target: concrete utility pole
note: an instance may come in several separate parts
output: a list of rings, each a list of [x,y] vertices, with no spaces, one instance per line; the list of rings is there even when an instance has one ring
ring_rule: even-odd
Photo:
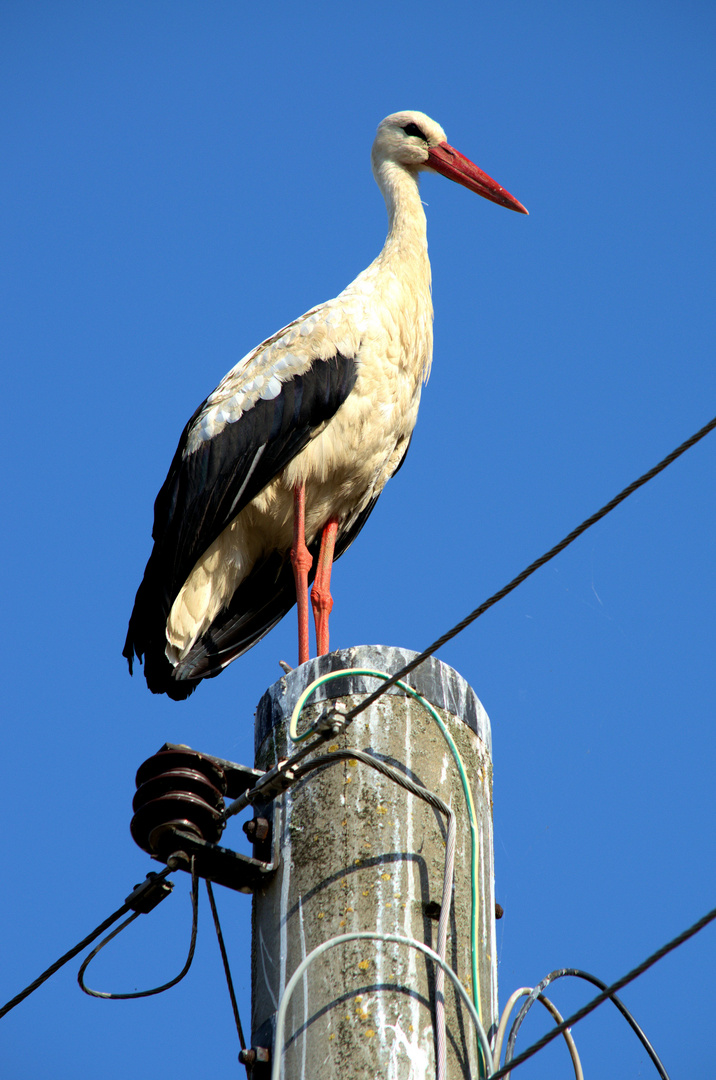
[[[356,929],[398,934],[436,947],[445,860],[446,820],[437,810],[359,761],[348,759],[308,774],[280,798],[281,865],[268,886],[254,896],[252,964],[252,1045],[269,1045],[275,1012],[289,978],[306,955],[324,941]],[[431,1080],[435,1077],[435,966],[420,953],[403,945],[361,941],[336,946],[316,959],[299,984],[289,1005],[282,1076],[293,1080]],[[446,959],[471,993],[471,839],[466,801],[457,766],[436,722],[421,704],[394,687],[323,748],[327,753],[350,747],[369,752],[436,794],[457,813],[454,892]],[[491,737],[488,717],[471,688],[457,673],[433,657],[410,675],[411,685],[437,709],[463,759],[476,810],[478,905],[477,949],[480,1014],[487,1032],[498,1017],[494,910]],[[393,674],[416,654],[394,648],[366,645],[319,657],[277,681],[262,698],[256,716],[256,767],[266,770],[293,751],[286,728],[300,693],[321,674],[344,668],[364,668]],[[470,1080],[479,1076],[475,1034],[465,1008],[446,979],[447,1078]],[[298,724],[302,730],[334,699],[355,706],[380,684],[375,678],[352,676],[323,684],[310,700]]]

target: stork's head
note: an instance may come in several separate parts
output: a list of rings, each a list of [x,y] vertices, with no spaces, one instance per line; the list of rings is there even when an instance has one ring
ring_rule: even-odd
[[[404,111],[389,115],[379,125],[372,150],[372,161],[374,173],[378,176],[382,166],[390,162],[400,165],[410,171],[428,170],[438,172],[474,192],[500,205],[524,214],[528,213],[524,206],[471,161],[448,144],[445,133],[439,125],[424,113],[417,111]]]

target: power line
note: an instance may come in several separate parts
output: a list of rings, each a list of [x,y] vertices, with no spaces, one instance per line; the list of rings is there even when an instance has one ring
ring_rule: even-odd
[[[597,977],[580,969],[572,968],[563,968],[552,972],[533,988],[527,1000],[522,1006],[511,1028],[506,1051],[505,1064],[509,1063],[512,1057],[517,1032],[527,1013],[546,987],[551,983],[563,977],[576,977],[591,983],[603,991],[607,991],[607,984]],[[613,1003],[627,1021],[649,1056],[657,1071],[661,1080],[670,1080],[666,1070],[646,1035],[631,1013],[616,994],[609,994]]]
[[[584,521],[557,544],[531,564],[507,584],[449,630],[393,675],[376,690],[346,713],[347,724],[370,706],[392,686],[403,679],[423,662],[470,625],[478,618],[520,585],[526,579],[562,551],[593,525],[603,518],[633,493],[663,471],[674,461],[708,434],[716,427],[716,416],[698,431],[675,449],[656,465],[630,484],[600,509]]]
[[[491,1074],[490,1080],[497,1080],[508,1075],[513,1068],[529,1059],[563,1032],[585,1017],[629,983],[633,981],[670,952],[674,950],[698,933],[716,918],[716,908],[714,908],[686,930],[660,948],[636,967],[608,987],[579,1010],[549,1031],[542,1038],[509,1062]]]
[[[522,582],[547,563],[632,494],[664,470],[679,457],[716,428],[715,417],[653,467],[629,485],[513,579],[381,684],[378,688],[339,718],[339,727],[327,724],[312,742],[308,743],[286,760],[277,764],[223,812],[222,821],[226,820],[260,797],[273,797],[290,786],[292,769],[338,730],[342,730],[359,715],[373,704],[389,689],[401,681],[422,663],[474,622],[478,618],[519,586]]]
[[[0,1019],[36,990],[65,964],[80,952],[127,912],[132,909],[138,914],[147,912],[171,891],[170,883],[164,883],[164,878],[173,871],[168,866],[163,872],[148,874],[146,880],[136,887],[121,907],[106,919],[88,935],[56,961],[22,991],[0,1009]]]
[[[715,417],[653,467],[625,488],[599,510],[584,521],[564,538],[409,662],[345,715],[344,724],[348,723],[368,708],[392,686],[405,677],[543,566],[636,491],[647,483],[708,434],[716,427]],[[577,1022],[671,951],[696,934],[716,917],[715,908],[681,935],[664,946],[631,972],[606,989],[578,1012],[554,1028],[535,1044],[492,1075],[492,1080],[497,1080],[536,1053],[570,1026]],[[48,968],[21,992],[0,1008],[0,1019],[28,996],[128,911],[133,908],[136,914],[152,909],[140,906],[139,892],[147,892],[171,871],[169,867],[159,875],[153,874],[127,898],[125,903],[76,945]],[[284,765],[293,764],[327,737],[327,732]],[[193,931],[188,965],[191,961],[195,936]],[[134,996],[136,995],[96,995],[98,996]],[[157,992],[168,987],[162,987],[148,993]],[[115,936],[117,929],[108,939]]]
[[[206,877],[205,884],[211,908],[218,943],[221,955],[230,999],[241,1050],[246,1050],[246,1044],[238,1008],[229,962],[228,955],[226,950],[216,905],[210,880]]]
[[[86,937],[49,967],[22,991],[0,1009],[0,1018],[7,1014],[13,1008],[20,1003],[37,989],[66,963],[74,957],[101,934],[118,919],[129,910],[128,904],[124,904],[97,927]]]

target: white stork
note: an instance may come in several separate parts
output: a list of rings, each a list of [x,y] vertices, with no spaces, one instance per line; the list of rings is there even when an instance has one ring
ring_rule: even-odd
[[[422,112],[408,111],[390,115],[380,123],[372,150],[372,171],[387,204],[389,232],[381,254],[338,297],[314,308],[267,339],[236,364],[188,421],[155,506],[152,552],[136,597],[123,654],[132,668],[134,654],[142,660],[149,689],[180,700],[188,696],[202,678],[214,676],[264,636],[298,601],[299,663],[308,659],[308,583],[315,577],[312,594],[318,653],[328,652],[328,616],[333,604],[329,589],[332,561],[348,548],[364,524],[386,483],[403,463],[417,417],[421,388],[431,367],[433,313],[425,218],[417,180],[421,170],[436,171],[503,207],[528,213],[515,198],[447,143],[443,129]]]

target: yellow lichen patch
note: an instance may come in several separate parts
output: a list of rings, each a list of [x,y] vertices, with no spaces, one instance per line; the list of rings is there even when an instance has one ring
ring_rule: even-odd
[[[344,827],[347,827],[347,823],[348,825],[347,819],[344,819],[341,824],[343,828]]]
[[[368,960],[361,960],[358,965],[359,969],[363,970],[367,970],[368,969],[370,965],[370,961]]]
[[[322,911],[318,912],[317,917],[319,919],[323,919],[324,917],[324,913],[325,912]]]
[[[328,752],[335,752],[339,749],[338,744],[332,744],[332,745],[328,747]]]
[[[374,1037],[375,1033],[375,1031],[374,1030],[369,1028],[364,1033],[366,1038],[370,1038]]]
[[[362,859],[358,858],[357,857],[354,861],[354,865],[358,866],[362,865]]]
[[[348,888],[348,882],[346,878],[342,879],[341,878],[340,886],[344,888]]]
[[[387,813],[387,807],[383,806],[384,805],[379,805],[376,812],[381,815],[383,815]]]
[[[380,877],[384,880],[390,880],[391,875],[389,873],[385,872]]]
[[[344,919],[339,921],[339,927],[344,927],[346,924],[346,920]]]
[[[329,1038],[329,1042],[330,1041],[336,1038],[335,1033],[331,1033],[328,1038]]]
[[[352,782],[352,777],[350,776],[346,776],[344,782],[347,784]]]
[[[365,897],[369,896],[370,892],[369,888],[365,890],[363,890],[362,895]]]
[[[349,759],[348,763],[350,767],[356,767],[358,763],[356,759]]]

